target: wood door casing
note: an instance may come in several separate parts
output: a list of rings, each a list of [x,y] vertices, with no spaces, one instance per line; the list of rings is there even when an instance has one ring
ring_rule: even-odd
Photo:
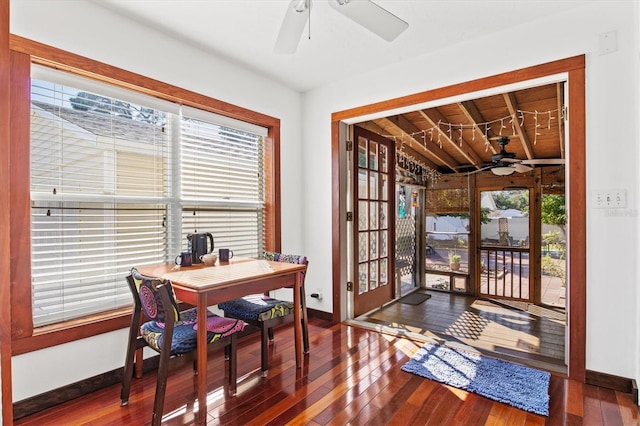
[[[586,375],[586,279],[586,145],[586,90],[585,55],[575,56],[529,67],[412,94],[387,100],[333,112],[331,116],[332,136],[331,150],[332,158],[332,208],[333,216],[332,227],[333,267],[332,272],[334,296],[333,301],[333,319],[337,322],[341,321],[348,305],[343,302],[342,282],[345,260],[339,249],[345,238],[343,221],[339,220],[344,209],[341,197],[344,193],[339,192],[341,180],[344,176],[341,172],[340,135],[338,131],[340,124],[366,115],[388,111],[409,106],[509,84],[562,73],[567,74],[569,112],[568,129],[571,136],[568,142],[568,148],[571,154],[567,168],[569,172],[568,181],[568,225],[571,230],[569,235],[568,274],[571,278],[571,284],[568,288],[569,348],[569,365],[568,374],[572,379],[584,382]]]
[[[394,209],[395,203],[395,148],[393,142],[379,135],[354,126],[353,166],[355,183],[353,192],[354,246],[355,283],[354,288],[354,316],[363,314],[392,300],[395,294],[394,287],[395,255]]]

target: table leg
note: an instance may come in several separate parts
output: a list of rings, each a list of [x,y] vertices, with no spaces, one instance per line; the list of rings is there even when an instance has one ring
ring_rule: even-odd
[[[203,294],[198,297],[197,308],[197,323],[198,327],[197,334],[197,389],[198,407],[197,420],[198,424],[206,424],[207,410],[207,406],[206,402],[207,398],[207,311],[206,298]]]
[[[294,288],[294,325],[295,349],[296,366],[300,368],[302,367],[303,353],[302,334],[301,315],[301,286],[302,282],[300,273],[296,273],[296,282]]]

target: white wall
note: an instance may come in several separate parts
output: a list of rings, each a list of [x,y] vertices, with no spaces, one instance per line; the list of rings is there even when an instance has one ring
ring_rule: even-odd
[[[568,13],[489,36],[472,40],[456,47],[357,76],[317,89],[302,96],[278,84],[178,43],[104,11],[89,2],[74,1],[12,0],[10,32],[282,119],[282,163],[283,245],[288,251],[305,253],[312,261],[306,283],[311,289],[322,288],[325,296],[322,301],[311,301],[310,307],[330,312],[331,306],[331,199],[330,116],[333,112],[581,54],[587,54],[587,190],[622,188],[628,191],[628,209],[611,212],[587,208],[587,369],[640,380],[638,321],[640,298],[636,289],[638,282],[638,209],[639,177],[635,167],[638,161],[638,46],[636,30],[639,16],[636,1],[589,1]],[[13,358],[14,400],[20,400],[121,366],[126,342],[123,332],[119,331]],[[617,30],[619,51],[603,56],[598,55],[598,34]],[[618,267],[620,260],[627,261],[629,266]],[[70,23],[51,27],[50,22]],[[102,30],[94,31],[97,22]]]
[[[587,340],[586,367],[590,370],[639,379],[638,278],[638,124],[637,86],[638,82],[637,1],[595,1],[585,2],[570,12],[470,41],[429,55],[345,79],[309,92],[303,96],[303,124],[305,152],[305,222],[314,226],[304,226],[305,253],[315,262],[306,279],[324,286],[325,295],[331,291],[331,206],[330,113],[385,100],[586,53],[587,125],[587,191],[620,188],[628,190],[627,209],[612,211],[593,209],[587,201]],[[618,51],[599,56],[598,34],[617,30]]]
[[[268,79],[189,47],[109,12],[86,1],[12,0],[11,5],[11,33],[53,46],[227,102],[281,119],[282,245],[292,252],[303,252],[302,215],[298,208],[304,183],[300,159],[302,155],[301,108],[300,94]],[[118,331],[13,358],[13,400],[17,401],[123,366],[127,339],[125,331]]]

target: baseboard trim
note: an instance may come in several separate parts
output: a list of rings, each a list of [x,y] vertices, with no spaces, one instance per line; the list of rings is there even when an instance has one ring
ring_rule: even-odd
[[[35,413],[71,400],[86,394],[115,384],[122,381],[123,373],[123,368],[120,368],[74,383],[13,403],[13,419],[17,420]]]
[[[307,314],[309,317],[318,318],[327,321],[333,321],[333,314],[328,312],[307,308]]]
[[[608,374],[589,370],[586,370],[585,381],[586,384],[597,386],[622,392],[631,394],[635,404],[638,405],[638,388],[635,379],[632,379]]]
[[[13,419],[17,420],[55,406],[115,384],[122,382],[124,366],[83,380],[13,403]],[[143,374],[147,373],[153,370],[157,370],[159,363],[159,355],[144,359],[143,368]],[[193,359],[190,357],[186,356],[173,359],[171,368],[177,368],[184,363]]]

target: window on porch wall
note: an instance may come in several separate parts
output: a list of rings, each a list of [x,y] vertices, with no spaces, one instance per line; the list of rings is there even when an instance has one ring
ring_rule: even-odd
[[[469,190],[466,186],[462,188],[432,189],[426,190],[426,212],[425,219],[426,241],[426,287],[432,289],[457,292],[469,292],[468,279],[464,275],[469,273],[470,268],[469,261],[469,216]]]

